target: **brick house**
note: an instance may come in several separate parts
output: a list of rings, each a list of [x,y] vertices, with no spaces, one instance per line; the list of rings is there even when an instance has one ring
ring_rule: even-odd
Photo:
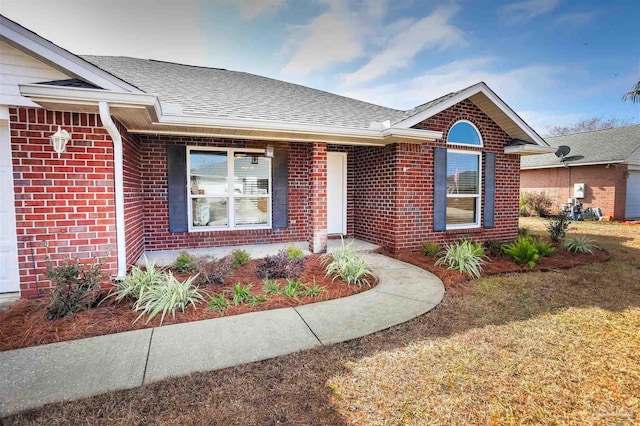
[[[604,214],[619,219],[640,219],[640,124],[550,138],[545,139],[552,147],[567,146],[570,151],[562,158],[552,153],[522,158],[521,167],[521,191],[526,192],[544,192],[553,202],[552,210],[557,211],[571,199],[578,199],[585,207],[599,207]]]
[[[123,57],[76,56],[9,20],[1,17],[0,167],[2,194],[0,211],[4,227],[0,243],[0,292],[20,291],[22,296],[36,295],[51,287],[44,274],[47,256],[54,262],[69,257],[83,259],[107,256],[106,271],[118,278],[146,251],[281,242],[307,241],[312,252],[324,252],[329,235],[344,235],[370,241],[395,252],[418,249],[422,241],[453,241],[462,238],[507,240],[517,236],[520,155],[548,152],[548,145],[483,82],[403,112],[296,85],[246,73]],[[49,138],[60,128],[71,135],[65,151],[57,155]]]

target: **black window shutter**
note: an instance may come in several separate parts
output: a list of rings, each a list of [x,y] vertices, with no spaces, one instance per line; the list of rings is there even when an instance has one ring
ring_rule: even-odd
[[[186,146],[173,146],[171,145],[167,147],[167,164],[168,186],[169,224],[169,232],[188,232],[188,216],[187,212],[188,204],[187,189]]]
[[[272,228],[286,228],[288,225],[288,151],[282,150],[275,150],[272,162],[272,171],[273,211]]]
[[[496,154],[487,152],[488,153],[484,153],[485,158],[484,181],[485,190],[484,193],[484,199],[483,226],[486,228],[493,228],[495,225],[495,203],[496,181]]]
[[[447,148],[436,147],[434,150],[434,231],[442,231],[446,230],[447,179]]]

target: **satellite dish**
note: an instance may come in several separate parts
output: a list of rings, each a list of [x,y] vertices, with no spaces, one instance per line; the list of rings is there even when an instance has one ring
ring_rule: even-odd
[[[565,157],[570,151],[571,150],[569,146],[564,145],[560,145],[555,153],[556,156],[559,157]]]

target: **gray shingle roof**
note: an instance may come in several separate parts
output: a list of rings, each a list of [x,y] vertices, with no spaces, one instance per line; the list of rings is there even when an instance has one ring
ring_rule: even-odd
[[[554,137],[545,139],[550,146],[557,147],[561,145],[569,146],[571,150],[567,157],[576,156],[583,156],[583,158],[570,161],[571,165],[595,163],[620,162],[625,160],[635,151],[640,148],[640,124],[634,125]],[[525,156],[521,157],[521,168],[530,168],[556,166],[563,165],[554,153],[541,155]]]
[[[389,119],[392,123],[399,121],[405,116],[405,112],[368,103],[295,84],[241,72],[126,57],[94,56],[81,56],[87,61],[149,94],[157,95],[162,103],[181,104],[184,115],[211,116],[219,118],[260,119],[294,123],[339,126],[368,129],[372,121],[382,122]]]

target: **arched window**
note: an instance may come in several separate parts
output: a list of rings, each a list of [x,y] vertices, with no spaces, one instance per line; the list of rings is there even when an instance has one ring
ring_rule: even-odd
[[[447,196],[446,217],[446,229],[476,227],[480,226],[481,175],[481,152],[477,151],[465,150],[460,146],[447,149],[446,171],[447,176],[446,189]],[[451,128],[447,136],[447,144],[463,145],[481,147],[482,141],[479,131],[470,121],[462,120],[455,123]]]
[[[483,146],[481,137],[479,131],[474,124],[466,120],[462,120],[455,123],[448,132],[447,139],[447,143],[477,146]]]

